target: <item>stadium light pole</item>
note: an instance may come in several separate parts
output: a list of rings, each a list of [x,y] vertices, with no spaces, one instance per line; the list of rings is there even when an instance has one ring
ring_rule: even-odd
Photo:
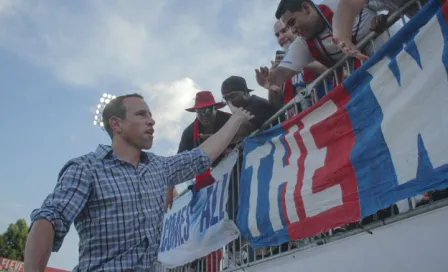
[[[116,98],[116,96],[111,94],[105,93],[104,92],[100,99],[100,103],[98,104],[96,108],[93,122],[94,126],[98,125],[103,131],[104,129],[104,123],[102,119],[102,114],[105,107],[111,100]]]

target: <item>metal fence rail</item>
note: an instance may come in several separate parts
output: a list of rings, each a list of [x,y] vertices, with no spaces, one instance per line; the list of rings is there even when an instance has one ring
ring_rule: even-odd
[[[321,234],[296,241],[292,241],[279,246],[275,246],[253,249],[241,236],[224,247],[220,253],[214,253],[214,258],[210,255],[185,266],[167,270],[160,266],[160,271],[233,271],[300,251],[354,235],[366,231],[370,231],[383,225],[388,224],[448,205],[448,200],[443,200],[436,202],[431,202],[424,206],[416,208],[416,200],[410,197],[407,202],[409,207],[408,211],[404,213],[400,213],[393,207],[390,208],[390,214],[385,218],[378,218],[378,214],[374,214],[371,221],[367,224],[361,221],[356,223],[349,228],[343,227],[338,229],[334,229]],[[328,87],[328,79],[334,75],[338,69],[345,69],[348,77],[353,71],[352,58],[344,57],[333,66],[327,70],[298,94],[267,121],[263,125],[260,129],[250,134],[252,136],[272,126],[276,121],[280,122],[282,117],[288,119],[287,112],[293,109],[296,115],[298,112],[298,105],[306,99],[316,102],[318,98],[315,90],[318,85],[323,84],[326,94],[331,90]],[[229,217],[235,221],[239,202],[240,169],[242,157],[240,155],[231,176],[231,192],[229,192],[229,200],[230,204],[228,208]],[[407,21],[404,15],[408,10],[417,4],[420,10],[422,6],[419,0],[410,0],[399,9],[391,14],[388,18],[387,23],[388,28],[389,28],[400,20],[404,25]],[[358,49],[362,49],[369,45],[376,51],[374,40],[381,35],[371,31],[357,46]],[[390,39],[389,29],[385,31]],[[178,195],[180,196],[185,192],[182,192]]]

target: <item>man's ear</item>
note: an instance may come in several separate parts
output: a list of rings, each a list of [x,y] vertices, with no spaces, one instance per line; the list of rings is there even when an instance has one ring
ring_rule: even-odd
[[[302,4],[302,10],[305,14],[309,15],[307,14],[310,14],[313,9],[313,8],[310,3],[304,2]]]
[[[109,121],[109,123],[111,130],[117,132],[121,132],[122,130],[122,123],[120,118],[116,117],[112,117]]]

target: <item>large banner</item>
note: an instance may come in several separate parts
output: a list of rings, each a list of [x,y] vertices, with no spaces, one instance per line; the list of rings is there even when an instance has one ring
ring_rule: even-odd
[[[238,157],[238,151],[234,150],[214,169],[212,170],[211,174],[216,181],[211,185],[202,189],[196,193],[190,191],[175,201],[171,210],[165,214],[163,226],[163,231],[158,256],[158,260],[168,268],[172,268],[183,265],[207,255],[212,252],[222,248],[227,244],[238,237],[239,233],[238,229],[232,220],[230,220],[226,208],[228,200],[228,191],[231,174]]]
[[[400,200],[432,190],[448,187],[448,14],[447,3],[442,8],[439,1],[432,1],[358,70],[315,105],[280,125],[245,141],[243,166],[241,180],[240,204],[237,220],[238,227],[245,238],[255,247],[275,245],[313,235],[344,224],[357,221]]]

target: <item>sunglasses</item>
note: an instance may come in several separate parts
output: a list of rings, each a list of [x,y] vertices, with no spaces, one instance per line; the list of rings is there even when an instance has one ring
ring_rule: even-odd
[[[214,112],[215,108],[214,106],[210,107],[196,109],[196,112],[199,114],[210,113]]]

